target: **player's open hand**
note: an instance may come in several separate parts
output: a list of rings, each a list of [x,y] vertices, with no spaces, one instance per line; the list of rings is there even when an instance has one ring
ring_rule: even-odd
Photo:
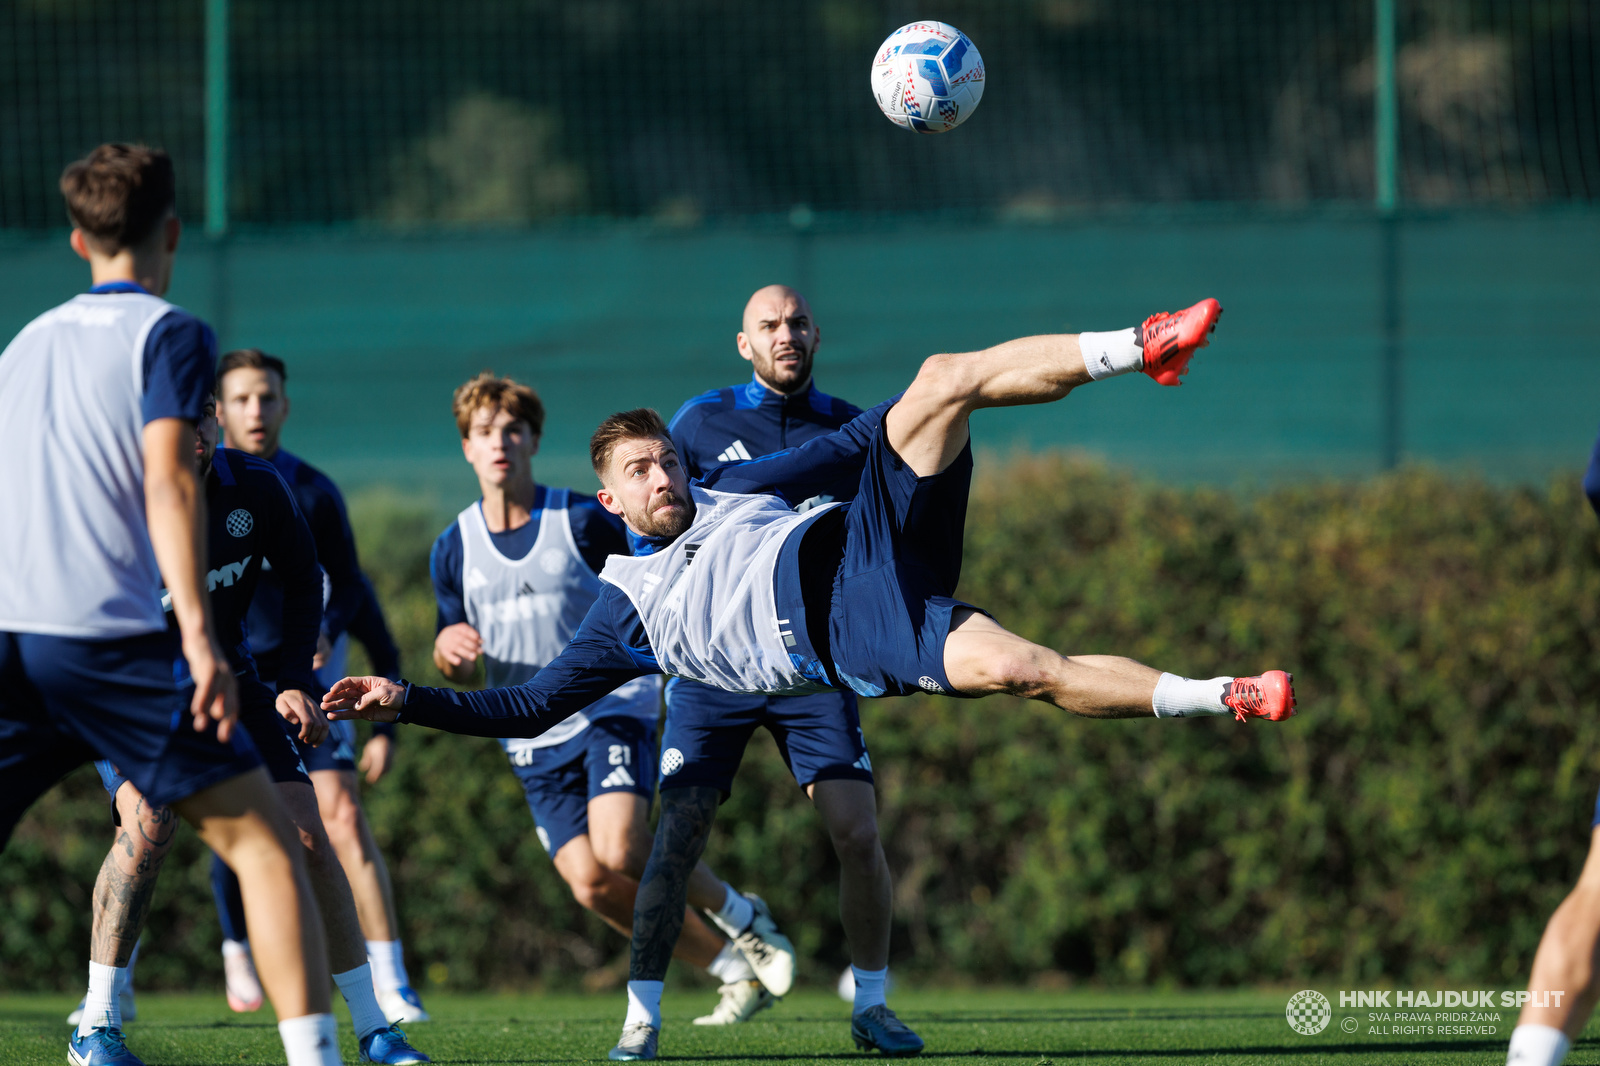
[[[239,710],[237,684],[231,666],[213,638],[204,635],[192,640],[183,640],[183,653],[196,688],[190,704],[195,732],[204,732],[211,720],[217,721],[217,739],[224,744],[230,740]]]
[[[367,676],[363,677],[345,677],[334,684],[323,698],[321,706],[331,720],[337,721],[360,718],[371,721],[394,722],[405,701],[405,687],[382,677]]]
[[[285,721],[298,726],[298,738],[303,742],[316,747],[328,737],[329,724],[320,707],[306,692],[291,688],[278,695],[275,702],[276,710]]]

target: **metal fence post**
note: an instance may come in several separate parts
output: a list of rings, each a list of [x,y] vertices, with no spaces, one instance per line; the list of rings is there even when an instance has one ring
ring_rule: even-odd
[[[215,237],[226,233],[228,226],[228,162],[229,112],[229,0],[206,0],[205,35],[206,120],[205,137],[206,163],[206,195],[205,228],[208,235]]]
[[[1393,469],[1399,462],[1403,441],[1401,394],[1402,330],[1400,222],[1398,215],[1399,124],[1396,76],[1396,0],[1375,0],[1375,183],[1380,243],[1379,273],[1382,341],[1380,385],[1380,456],[1383,469]]]

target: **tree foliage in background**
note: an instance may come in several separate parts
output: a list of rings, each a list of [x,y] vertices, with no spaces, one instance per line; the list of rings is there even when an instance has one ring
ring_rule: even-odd
[[[1373,0],[944,0],[935,12],[897,0],[350,0],[231,0],[230,207],[235,224],[508,225],[576,214],[682,222],[707,217],[786,213],[801,203],[823,212],[965,211],[1029,220],[1135,203],[1371,201],[1374,193]],[[1600,13],[1589,0],[1397,0],[1401,191],[1406,202],[1437,205],[1595,199],[1600,189]],[[63,165],[104,139],[143,140],[170,148],[180,167],[180,212],[197,219],[205,201],[205,5],[196,0],[0,0],[0,228],[57,228],[65,222],[55,184]],[[895,128],[880,115],[867,88],[876,47],[895,26],[932,14],[967,31],[985,57],[989,78],[979,113],[954,134],[922,138]]]
[[[1061,456],[983,466],[970,512],[962,593],[1029,637],[1070,652],[1123,653],[1192,677],[1284,666],[1295,671],[1302,714],[1283,725],[1213,720],[1090,722],[1021,700],[920,697],[865,702],[862,715],[879,780],[881,825],[895,884],[894,966],[924,979],[1205,985],[1336,978],[1345,984],[1518,982],[1525,976],[1541,927],[1581,865],[1600,764],[1596,666],[1600,581],[1595,518],[1571,479],[1541,491],[1497,487],[1416,471],[1360,485],[1329,484],[1244,495],[1155,487]],[[494,742],[406,728],[393,776],[367,793],[368,810],[394,872],[412,969],[426,983],[463,987],[619,981],[627,944],[574,904],[538,845],[519,789]],[[0,988],[77,987],[88,936],[89,887],[109,840],[103,793],[85,770],[33,811],[0,862]],[[807,979],[829,979],[847,959],[837,916],[836,864],[821,826],[761,732],[721,813],[707,858],[724,878],[764,894],[796,940]],[[436,682],[427,654],[434,623],[425,559],[438,517],[385,495],[354,506],[365,563],[380,588],[414,679]],[[217,936],[200,845],[185,830],[158,894],[140,974],[148,985],[218,984]]]

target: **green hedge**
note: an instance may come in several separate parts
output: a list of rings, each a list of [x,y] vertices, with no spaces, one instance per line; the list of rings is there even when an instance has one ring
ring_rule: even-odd
[[[1600,594],[1596,523],[1573,479],[1540,491],[1489,486],[1416,471],[1364,484],[1275,489],[1250,495],[1156,487],[1064,457],[986,463],[973,494],[962,593],[1025,635],[1065,651],[1122,653],[1193,677],[1282,666],[1295,671],[1302,715],[1282,726],[1221,720],[1090,722],[1012,699],[907,698],[866,703],[864,721],[879,778],[882,829],[895,879],[895,966],[927,978],[1209,985],[1336,977],[1349,988],[1385,981],[1511,982],[1525,973],[1544,921],[1581,865],[1600,767],[1595,645]],[[368,792],[369,811],[394,870],[413,972],[426,983],[466,987],[614,979],[626,942],[573,905],[534,838],[520,791],[493,742],[406,729],[396,774]],[[38,805],[0,862],[0,988],[68,987],[82,982],[90,884],[108,841],[99,785],[86,770]],[[722,876],[765,894],[802,949],[806,977],[826,980],[847,960],[837,919],[836,866],[822,830],[761,733],[748,756],[707,856]],[[417,680],[437,680],[426,657],[433,624],[425,561],[438,516],[390,497],[365,497],[353,510],[368,563]],[[187,833],[157,900],[142,983],[185,986],[219,973],[202,850]]]

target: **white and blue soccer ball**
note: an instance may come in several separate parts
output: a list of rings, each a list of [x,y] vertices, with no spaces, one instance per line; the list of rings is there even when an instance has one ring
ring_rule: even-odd
[[[942,133],[959,126],[979,104],[984,90],[985,68],[977,48],[966,35],[954,27],[941,22],[927,21],[908,24],[895,31],[883,42],[874,59],[871,78],[873,94],[884,115],[899,126],[922,133]]]

